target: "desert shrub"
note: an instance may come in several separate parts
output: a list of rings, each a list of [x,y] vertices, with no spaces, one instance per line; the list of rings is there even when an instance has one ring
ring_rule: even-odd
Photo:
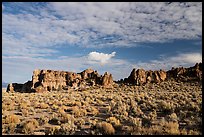
[[[88,119],[88,121],[92,126],[96,126],[96,125],[98,121],[98,119],[92,119],[94,120]]]
[[[52,107],[52,109],[56,110],[60,107],[55,104],[53,104]]]
[[[26,109],[28,104],[24,102],[20,103],[20,104],[19,108],[22,109]]]
[[[180,129],[180,135],[187,135],[188,134],[186,129],[182,129],[181,131]]]
[[[4,120],[5,124],[15,123],[16,124],[20,122],[20,120],[18,116],[13,114],[5,116],[5,122]]]
[[[172,108],[170,103],[165,101],[161,100],[158,105],[159,105],[160,112],[161,111],[162,111],[167,114],[175,112],[174,111],[174,109]]]
[[[36,100],[34,103],[33,101],[33,106],[34,108],[38,108],[39,106],[39,104]]]
[[[85,125],[85,120],[82,118],[75,120],[74,122],[77,127],[80,128],[84,125]]]
[[[111,106],[105,106],[104,109],[104,113],[109,113],[111,110]]]
[[[23,123],[23,127],[22,132],[26,134],[33,134],[35,129],[39,126],[39,124],[37,120],[36,119],[33,119],[29,120]]]
[[[56,135],[60,134],[60,126],[51,126],[53,127],[49,127],[49,128],[45,130],[45,135]]]
[[[3,104],[3,101],[2,103],[2,110],[7,110],[7,108],[8,108],[6,104]]]
[[[63,113],[62,115],[61,113],[60,119],[61,123],[67,123],[68,121],[72,121],[73,122],[75,120],[73,116],[69,114]]]
[[[75,107],[72,107],[72,111],[71,112],[74,116],[78,117],[87,115],[87,113],[86,109],[81,109],[77,106],[73,106]]]
[[[157,114],[156,110],[154,110],[148,114],[149,119],[152,121],[157,119]]]
[[[173,121],[174,122],[178,121],[178,117],[177,117],[176,113],[172,113],[171,115],[168,115],[167,119],[168,117],[168,121]]]
[[[91,114],[96,115],[99,113],[98,109],[93,106],[89,106],[91,107],[87,107],[87,112],[91,112]]]
[[[88,101],[83,101],[82,99],[81,104],[82,102],[82,106],[89,106],[90,105]]]
[[[144,115],[142,119],[142,126],[146,127],[150,127],[151,123],[151,119],[148,117]]]
[[[115,134],[115,130],[113,126],[112,125],[112,124],[105,122],[100,122],[96,125],[97,129],[99,129],[102,134],[109,135]]]
[[[140,109],[140,106],[134,106],[136,107],[132,107],[130,110],[130,113],[131,115],[136,117],[144,115],[143,111]]]
[[[21,109],[22,115],[24,116],[28,116],[29,115],[29,111],[26,109]]]
[[[138,118],[130,117],[130,120],[129,120],[132,126],[137,127],[141,127],[142,126],[142,122],[141,118]]]
[[[121,100],[120,100],[118,101],[117,101],[115,105],[112,107],[111,105],[111,113],[116,114],[122,115],[126,116],[128,114],[124,112],[126,112],[126,106],[124,102],[123,104]]]
[[[65,107],[60,107],[59,106],[58,111],[60,114],[64,114],[65,113],[64,108]]]
[[[56,125],[60,125],[61,123],[60,119],[56,117],[53,118],[48,121],[49,124]]]
[[[163,128],[163,130],[164,134],[177,135],[180,133],[179,130],[179,126],[178,122],[164,122],[164,124],[162,124]]]
[[[5,126],[5,131],[4,132],[8,133],[9,134],[14,134],[15,133],[16,125],[18,124],[14,123],[10,123]],[[3,132],[3,131],[2,131],[2,132]]]
[[[73,123],[75,122],[69,121],[68,123],[62,124],[60,130],[59,130],[61,135],[70,135],[74,134],[75,130],[76,132],[77,126]]]
[[[39,106],[39,108],[44,109],[50,108],[49,107],[49,105],[45,103],[40,103]]]
[[[64,110],[68,108],[67,106],[63,105],[59,108],[63,110]]]
[[[118,118],[112,117],[110,117],[106,119],[106,122],[110,123],[115,127],[119,127],[121,125],[120,120],[116,119]]]
[[[49,119],[48,117],[42,116],[38,119],[39,126],[41,126],[47,123],[48,123]]]
[[[147,127],[138,128],[140,129],[137,131],[135,131],[131,134],[134,135],[139,135],[137,134],[146,135],[162,135],[163,134],[162,131],[162,127],[158,125],[154,125],[152,126],[147,128]]]
[[[192,130],[189,130],[188,135],[199,135],[199,132],[195,130],[196,131]]]
[[[16,109],[15,104],[13,101],[11,104],[10,102],[10,104],[6,106],[6,110],[11,111]]]
[[[102,100],[98,99],[96,99],[96,102],[97,104],[102,106],[104,103]]]
[[[79,107],[82,105],[80,101],[75,101],[75,105]]]

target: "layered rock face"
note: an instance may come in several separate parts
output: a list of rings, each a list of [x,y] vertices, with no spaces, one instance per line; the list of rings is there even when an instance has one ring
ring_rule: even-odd
[[[23,84],[16,84],[18,83],[9,84],[7,90],[9,92],[15,92],[13,91],[22,92],[35,92],[42,93],[40,92],[59,90],[71,88],[76,88],[74,89],[81,88],[86,88],[90,86],[99,85],[106,87],[111,87],[112,83],[113,85],[113,80],[112,75],[106,72],[103,76],[98,74],[98,72],[91,69],[87,69],[79,73],[70,72],[64,71],[44,70],[34,70],[33,72],[32,81],[29,81]]]

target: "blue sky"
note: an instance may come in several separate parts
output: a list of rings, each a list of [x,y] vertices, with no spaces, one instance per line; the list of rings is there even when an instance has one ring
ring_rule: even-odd
[[[80,72],[87,68],[92,68],[102,74],[106,71],[112,73],[115,80],[128,77],[133,68],[143,68],[147,70],[156,70],[161,69],[168,70],[172,67],[184,66],[185,67],[193,66],[196,62],[202,62],[202,3],[194,2],[181,3],[177,2],[170,3],[158,2],[151,3],[149,2],[115,2],[102,3],[98,2],[94,3],[90,2],[81,3],[67,2],[44,3],[30,2],[6,2],[2,2],[2,80],[5,82],[16,82],[23,83],[32,78],[32,73],[34,69],[50,69]]]

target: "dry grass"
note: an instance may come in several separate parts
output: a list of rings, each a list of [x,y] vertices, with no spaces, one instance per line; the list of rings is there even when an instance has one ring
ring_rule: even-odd
[[[97,128],[99,129],[99,133],[100,132],[103,134],[107,135],[111,135],[115,134],[115,130],[113,126],[112,125],[112,124],[105,122],[101,122],[97,124]]]
[[[22,132],[26,134],[33,134],[35,129],[39,126],[39,124],[37,120],[33,119],[29,120],[23,123],[23,125]]]
[[[115,85],[113,89],[105,89],[98,87],[81,91],[56,91],[45,93],[12,93],[2,92],[2,134],[36,134],[40,132],[51,135],[61,134],[92,135],[108,134],[137,135],[202,135],[202,85],[195,83],[187,83],[171,81],[166,81],[159,84],[149,84],[142,86]]]

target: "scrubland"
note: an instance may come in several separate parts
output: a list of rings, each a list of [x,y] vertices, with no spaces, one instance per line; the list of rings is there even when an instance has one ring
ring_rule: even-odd
[[[147,84],[143,86],[136,86],[115,84],[113,89],[107,89],[95,86],[85,90],[71,90],[57,91],[42,93],[8,93],[4,91],[2,93],[2,134],[20,134],[49,135],[65,135],[110,135],[114,134],[123,135],[202,135],[202,84],[194,82],[193,83],[187,82],[165,81],[158,84]]]

